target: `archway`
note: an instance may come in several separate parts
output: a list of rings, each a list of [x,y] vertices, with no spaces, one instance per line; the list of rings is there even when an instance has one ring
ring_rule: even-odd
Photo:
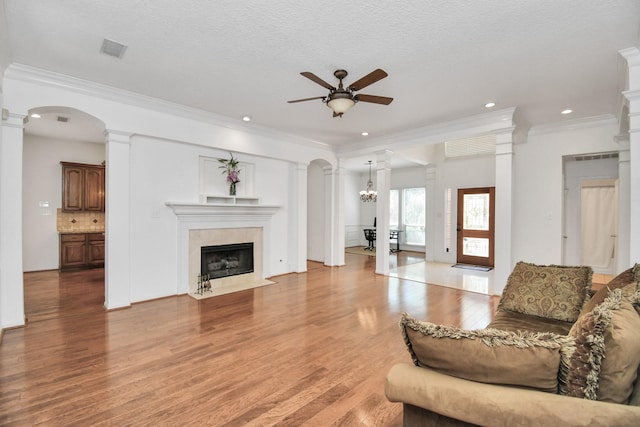
[[[65,231],[77,231],[80,227],[97,232],[104,232],[104,224],[105,212],[79,212],[77,219],[73,213],[62,213],[62,170],[60,162],[68,162],[100,165],[105,163],[105,124],[97,118],[85,112],[67,106],[43,106],[30,109],[25,119],[23,137],[22,224],[23,272],[29,272],[58,269],[60,265],[59,233]],[[83,220],[89,221],[89,213],[92,221],[85,224]],[[98,242],[92,242],[94,249]]]

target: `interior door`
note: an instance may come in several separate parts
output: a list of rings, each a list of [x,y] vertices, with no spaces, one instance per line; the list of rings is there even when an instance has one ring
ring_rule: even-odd
[[[494,240],[495,218],[495,187],[487,187],[485,188],[458,189],[457,230],[457,263],[494,267]]]

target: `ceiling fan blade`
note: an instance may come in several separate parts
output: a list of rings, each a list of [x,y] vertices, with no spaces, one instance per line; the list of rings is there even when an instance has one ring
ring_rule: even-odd
[[[358,94],[354,96],[354,99],[359,102],[365,102],[381,104],[385,105],[389,105],[393,100],[393,98],[387,97],[370,95],[362,94]]]
[[[324,87],[330,90],[335,90],[336,88],[325,81],[318,77],[314,74],[310,72],[301,72],[300,74],[307,78]]]
[[[324,96],[318,96],[320,97],[316,97],[301,99],[286,101],[289,103],[294,103],[306,101],[319,99],[323,99],[327,97]]]
[[[372,72],[353,83],[348,86],[349,90],[356,91],[360,90],[388,76],[386,72],[381,69],[377,69]]]

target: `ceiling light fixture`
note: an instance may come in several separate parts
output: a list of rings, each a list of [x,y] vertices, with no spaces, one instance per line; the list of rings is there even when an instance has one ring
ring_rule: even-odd
[[[362,132],[361,135],[363,136],[367,136],[370,134],[367,132]]]
[[[570,114],[574,111],[570,109],[566,109],[562,111],[561,110],[561,114],[565,115]]]
[[[351,98],[349,94],[338,92],[333,94],[332,99],[327,102],[327,106],[333,110],[336,115],[340,116],[351,108],[355,105],[355,101]]]
[[[489,102],[485,104],[485,108],[491,108],[495,106],[496,104],[493,102]]]
[[[301,75],[330,90],[328,96],[321,96],[287,101],[290,103],[294,103],[312,100],[321,99],[333,112],[333,117],[340,117],[358,102],[364,102],[388,105],[393,101],[393,98],[379,96],[360,94],[353,94],[358,91],[384,78],[388,75],[384,70],[377,69],[348,86],[344,87],[343,80],[348,74],[347,70],[339,69],[334,72],[334,76],[339,80],[338,88],[326,82],[311,72],[302,72]]]
[[[35,118],[41,118],[40,114],[36,113],[32,113],[30,116],[30,117]]]
[[[242,117],[242,120],[246,122],[250,122],[251,120],[251,116],[246,115]]]
[[[360,191],[360,199],[364,202],[377,202],[377,192],[373,188],[373,184],[371,178],[371,169],[372,161],[370,160],[368,161],[369,169],[369,177],[366,190]]]

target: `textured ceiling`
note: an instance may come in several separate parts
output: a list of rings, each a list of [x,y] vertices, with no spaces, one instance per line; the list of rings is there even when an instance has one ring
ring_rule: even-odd
[[[349,143],[362,142],[361,131],[369,131],[369,138],[388,136],[400,131],[483,113],[485,102],[494,101],[497,109],[517,106],[519,116],[530,126],[619,112],[619,50],[637,45],[640,22],[640,1],[564,0],[408,1],[398,2],[362,0],[352,1],[288,0],[251,1],[161,0],[4,0],[12,61],[144,94],[208,111],[236,121],[249,114],[254,124],[345,148]],[[318,100],[288,105],[287,100],[326,95],[327,90],[298,74],[307,70],[334,84],[333,70],[340,68],[348,70],[347,84],[380,67],[390,76],[364,89],[361,93],[395,97],[391,106],[359,103],[341,118],[333,118],[329,109]],[[104,37],[129,46],[121,60],[98,53]],[[571,116],[559,115],[565,107],[575,110]]]

